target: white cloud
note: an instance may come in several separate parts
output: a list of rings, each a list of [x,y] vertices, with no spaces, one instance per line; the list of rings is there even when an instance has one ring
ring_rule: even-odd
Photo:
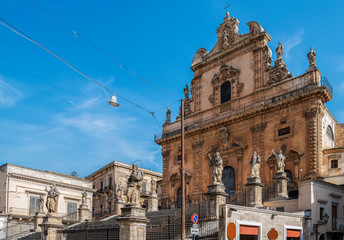
[[[6,107],[10,107],[23,98],[23,94],[18,90],[6,82],[4,79],[0,78],[0,106]]]
[[[288,60],[289,56],[290,58],[290,53],[292,49],[300,44],[302,44],[301,43],[303,39],[304,32],[305,31],[301,30],[300,31],[296,33],[284,42],[284,44],[282,43],[284,46],[285,51],[284,52],[285,59]]]

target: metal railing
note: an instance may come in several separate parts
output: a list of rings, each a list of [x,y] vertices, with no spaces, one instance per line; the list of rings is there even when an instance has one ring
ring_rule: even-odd
[[[333,88],[329,81],[328,80],[325,76],[322,76],[321,79],[321,86],[324,86],[328,88],[331,94],[332,96],[333,94]]]
[[[204,238],[208,238],[212,237],[217,238],[219,229],[219,224],[218,220],[215,216],[207,214],[207,206],[209,203],[209,201],[205,201],[195,205],[190,206],[186,211],[185,224],[186,232],[186,236],[190,237],[191,235],[190,230],[193,224],[191,221],[191,216],[195,213],[197,213],[199,217],[199,223],[198,221],[199,229],[199,237]],[[180,239],[181,235],[181,215],[180,213],[175,216],[168,216],[167,219],[161,219],[160,223],[156,224],[148,223],[146,230],[146,239],[149,240],[174,239]]]
[[[344,219],[335,218],[331,218],[331,230],[336,231],[340,231],[344,232]]]
[[[225,113],[226,118],[233,116],[238,115],[256,108],[258,109],[262,109],[272,105],[277,104],[284,100],[299,94],[302,93],[308,93],[317,88],[317,87],[324,86],[328,88],[330,92],[333,91],[332,87],[328,80],[323,76],[319,86],[319,82],[315,83],[312,83],[305,85],[305,83],[301,83],[292,87],[288,89],[288,92],[283,94],[265,99],[257,100],[245,103],[240,105],[241,106],[232,110],[228,110],[227,112],[222,112],[225,108],[221,107],[223,104],[216,107],[218,113],[215,117],[215,114],[205,118],[200,118],[201,120],[185,127],[186,131],[199,127],[203,126],[210,123],[223,118]],[[180,134],[181,130],[177,128],[176,130],[172,130],[169,132],[165,132],[159,133],[154,135],[154,141],[156,141],[176,135]],[[224,104],[226,105],[231,104],[230,102]],[[237,101],[236,99],[232,101]]]

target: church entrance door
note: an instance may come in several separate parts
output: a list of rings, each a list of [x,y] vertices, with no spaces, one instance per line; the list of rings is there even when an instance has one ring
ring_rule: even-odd
[[[234,196],[236,183],[235,175],[235,171],[233,167],[228,166],[224,168],[222,174],[222,181],[226,188],[226,190],[225,190],[228,195],[227,199],[228,198],[232,198],[230,197]]]

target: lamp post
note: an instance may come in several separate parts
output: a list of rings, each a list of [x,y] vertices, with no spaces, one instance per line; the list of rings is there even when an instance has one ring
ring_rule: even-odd
[[[325,225],[328,223],[329,217],[327,213],[326,212],[323,216],[323,220],[322,222],[318,221],[318,223],[314,224],[313,223],[313,228],[315,232],[316,240],[318,240],[318,226]]]
[[[181,155],[182,153],[181,162],[181,169],[180,167],[181,175],[181,200],[181,240],[185,240],[185,180],[184,157],[185,153],[184,155],[184,99],[181,99]]]

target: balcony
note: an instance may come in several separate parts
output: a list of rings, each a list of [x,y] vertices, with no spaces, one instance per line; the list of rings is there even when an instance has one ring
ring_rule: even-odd
[[[332,218],[331,221],[331,230],[333,231],[337,231],[344,232],[344,219]]]
[[[105,187],[105,192],[108,193],[112,193],[113,191],[113,185],[109,185]]]
[[[328,88],[332,96],[333,96],[333,88],[332,86],[326,77],[322,76],[321,79],[321,86],[324,86]]]

